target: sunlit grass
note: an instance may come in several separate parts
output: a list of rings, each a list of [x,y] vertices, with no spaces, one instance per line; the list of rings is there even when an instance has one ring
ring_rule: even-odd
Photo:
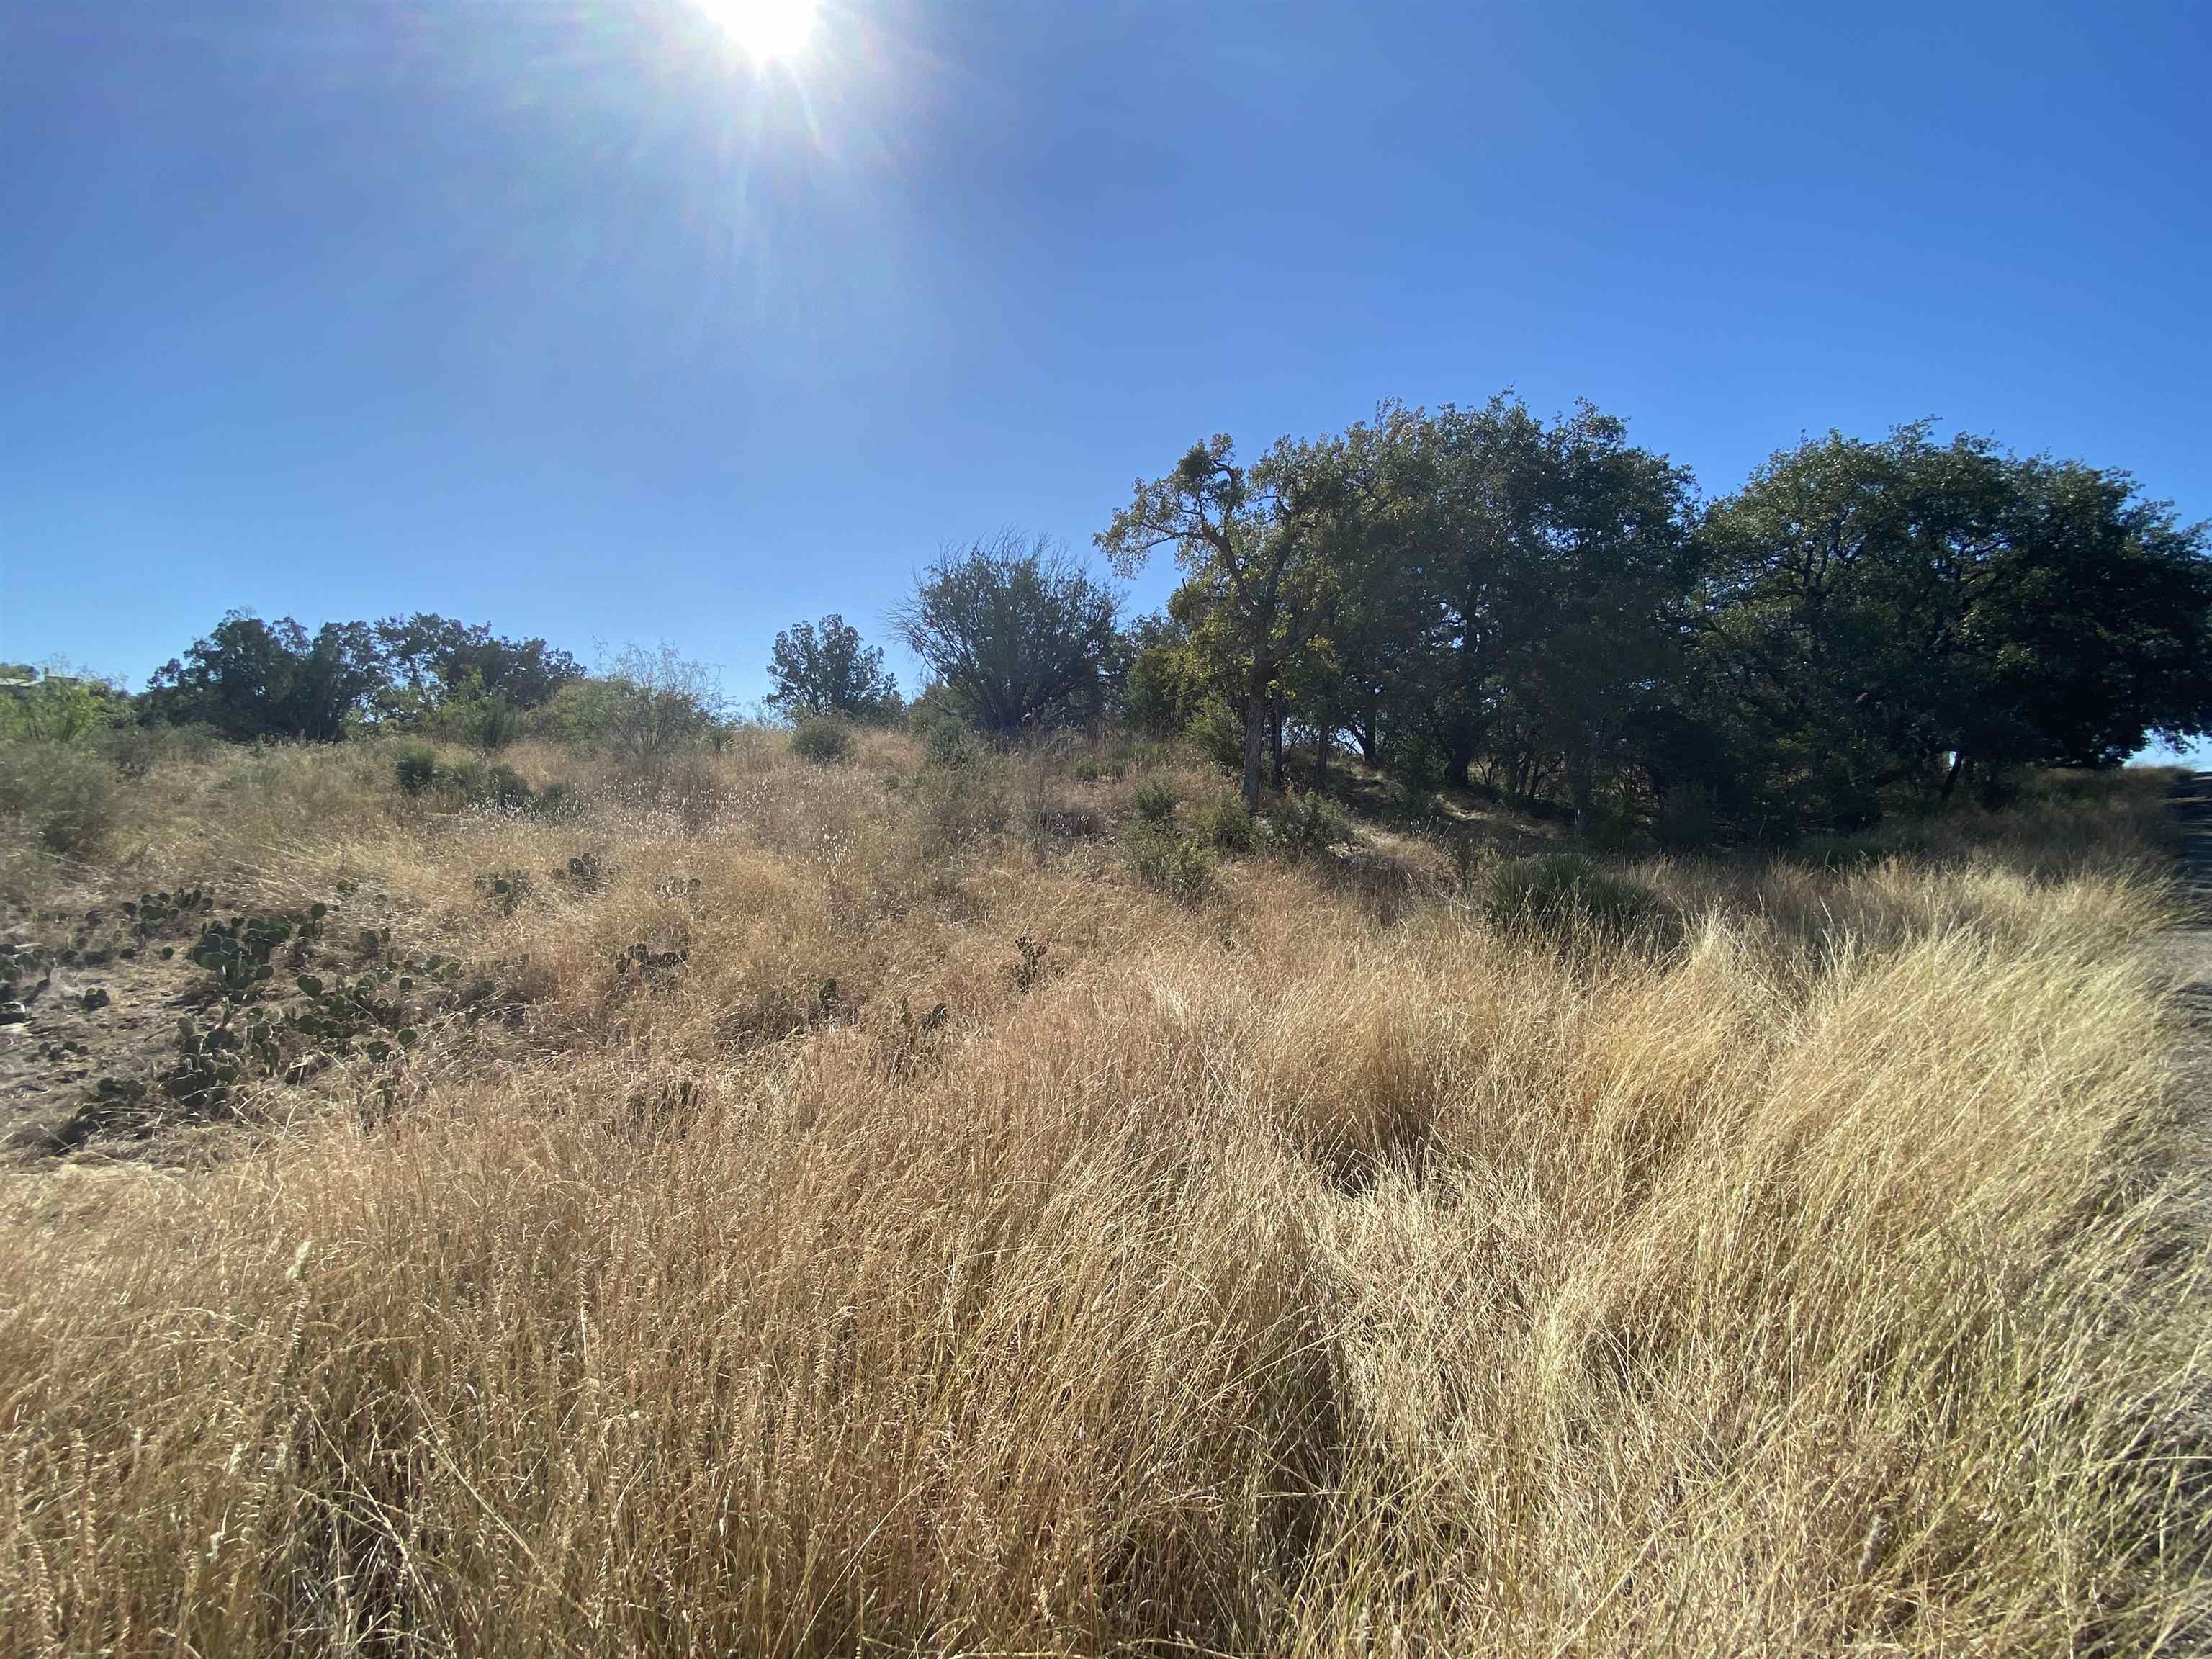
[[[422,1062],[402,1110],[371,1125],[336,1109],[241,1126],[233,1156],[184,1173],[92,1164],[14,1176],[0,1227],[0,1622],[27,1651],[1017,1652],[2141,1652],[2183,1648],[2206,1631],[2206,1177],[2175,1076],[2176,1035],[2142,946],[2166,919],[2151,795],[2035,803],[2002,825],[1843,868],[1723,862],[1633,866],[1669,927],[1627,939],[1498,929],[1426,848],[1226,862],[1204,902],[1181,905],[1136,886],[1109,837],[1066,832],[1131,816],[1137,779],[1077,783],[1071,758],[979,762],[957,787],[926,782],[912,744],[869,735],[851,763],[815,767],[752,737],[657,799],[555,749],[515,757],[536,781],[570,775],[598,803],[577,822],[424,811],[390,790],[373,750],[212,763],[187,775],[199,839],[141,822],[142,869],[198,870],[283,905],[358,882],[421,944],[529,965],[530,1024]],[[499,915],[472,888],[482,869],[549,870],[588,849],[607,879]],[[684,973],[648,996],[617,982],[615,956],[681,933]],[[1015,939],[1049,946],[1024,983]],[[934,1036],[902,1017],[944,1003]]]

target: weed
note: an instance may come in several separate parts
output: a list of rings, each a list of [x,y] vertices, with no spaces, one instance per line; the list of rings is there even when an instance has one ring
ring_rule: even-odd
[[[1512,861],[1499,866],[1491,876],[1486,908],[1492,924],[1504,931],[1524,927],[1561,936],[1587,930],[1606,939],[1619,939],[1650,927],[1663,914],[1656,895],[1631,878],[1603,869],[1582,854],[1561,852]]]
[[[822,765],[845,760],[853,750],[853,738],[845,722],[825,715],[809,714],[801,716],[795,725],[791,741],[792,750],[802,758]]]
[[[1187,906],[1200,903],[1212,890],[1212,869],[1205,848],[1175,833],[1172,830],[1142,822],[1132,827],[1124,838],[1124,853],[1139,883]]]
[[[1148,824],[1165,824],[1172,820],[1182,799],[1172,781],[1156,775],[1140,781],[1134,793],[1133,802],[1139,817]]]

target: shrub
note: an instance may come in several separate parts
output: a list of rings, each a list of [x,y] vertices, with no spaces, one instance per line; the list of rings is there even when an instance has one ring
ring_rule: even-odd
[[[1314,792],[1293,793],[1285,795],[1282,806],[1271,818],[1270,836],[1276,847],[1295,857],[1319,852],[1352,837],[1350,819],[1340,805],[1325,795]]]
[[[844,722],[826,715],[802,715],[797,721],[790,743],[793,752],[805,760],[824,764],[844,760],[851,751],[852,738]]]
[[[587,805],[585,798],[573,785],[565,781],[557,780],[544,786],[527,804],[534,816],[554,820],[565,820],[581,816]]]
[[[1608,939],[1622,939],[1654,923],[1661,915],[1658,899],[1650,890],[1629,878],[1602,869],[1582,854],[1562,852],[1515,860],[1501,866],[1491,876],[1487,907],[1492,922],[1500,928],[1531,927],[1563,936],[1586,930]]]
[[[125,802],[124,785],[115,768],[100,753],[86,744],[21,741],[0,746],[0,811],[24,820],[46,851],[71,860],[89,860],[104,851],[120,819]]]
[[[1180,903],[1194,905],[1202,901],[1212,889],[1212,863],[1204,847],[1164,827],[1148,823],[1133,826],[1125,840],[1123,850],[1139,884],[1160,892]]]
[[[923,722],[920,729],[924,740],[926,765],[940,769],[957,769],[972,764],[981,753],[980,746],[969,729],[956,720],[939,715]]]
[[[504,764],[495,764],[485,769],[473,797],[478,801],[504,809],[525,809],[530,805],[532,792],[528,781],[511,767]]]
[[[1164,824],[1171,820],[1180,802],[1180,796],[1172,781],[1153,775],[1140,781],[1135,792],[1134,805],[1140,818],[1150,823]]]
[[[1202,805],[1197,814],[1196,834],[1216,849],[1232,855],[1250,853],[1256,841],[1256,823],[1238,794],[1224,792]]]
[[[394,763],[395,776],[401,791],[410,796],[418,796],[437,779],[439,769],[435,752],[428,744],[409,743],[402,747]]]

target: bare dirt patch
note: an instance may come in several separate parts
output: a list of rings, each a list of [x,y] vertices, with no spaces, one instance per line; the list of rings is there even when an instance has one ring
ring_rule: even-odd
[[[0,1146],[17,1154],[50,1151],[66,1142],[68,1127],[105,1078],[142,1079],[155,1073],[173,1045],[177,1019],[191,1006],[191,988],[198,972],[173,939],[155,933],[141,939],[130,919],[112,906],[82,911],[43,911],[0,933],[13,991],[0,996]]]

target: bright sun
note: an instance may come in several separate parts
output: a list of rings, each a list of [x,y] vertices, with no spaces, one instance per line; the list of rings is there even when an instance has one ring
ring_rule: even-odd
[[[704,11],[757,61],[763,64],[793,59],[805,48],[812,33],[817,0],[695,0]]]

